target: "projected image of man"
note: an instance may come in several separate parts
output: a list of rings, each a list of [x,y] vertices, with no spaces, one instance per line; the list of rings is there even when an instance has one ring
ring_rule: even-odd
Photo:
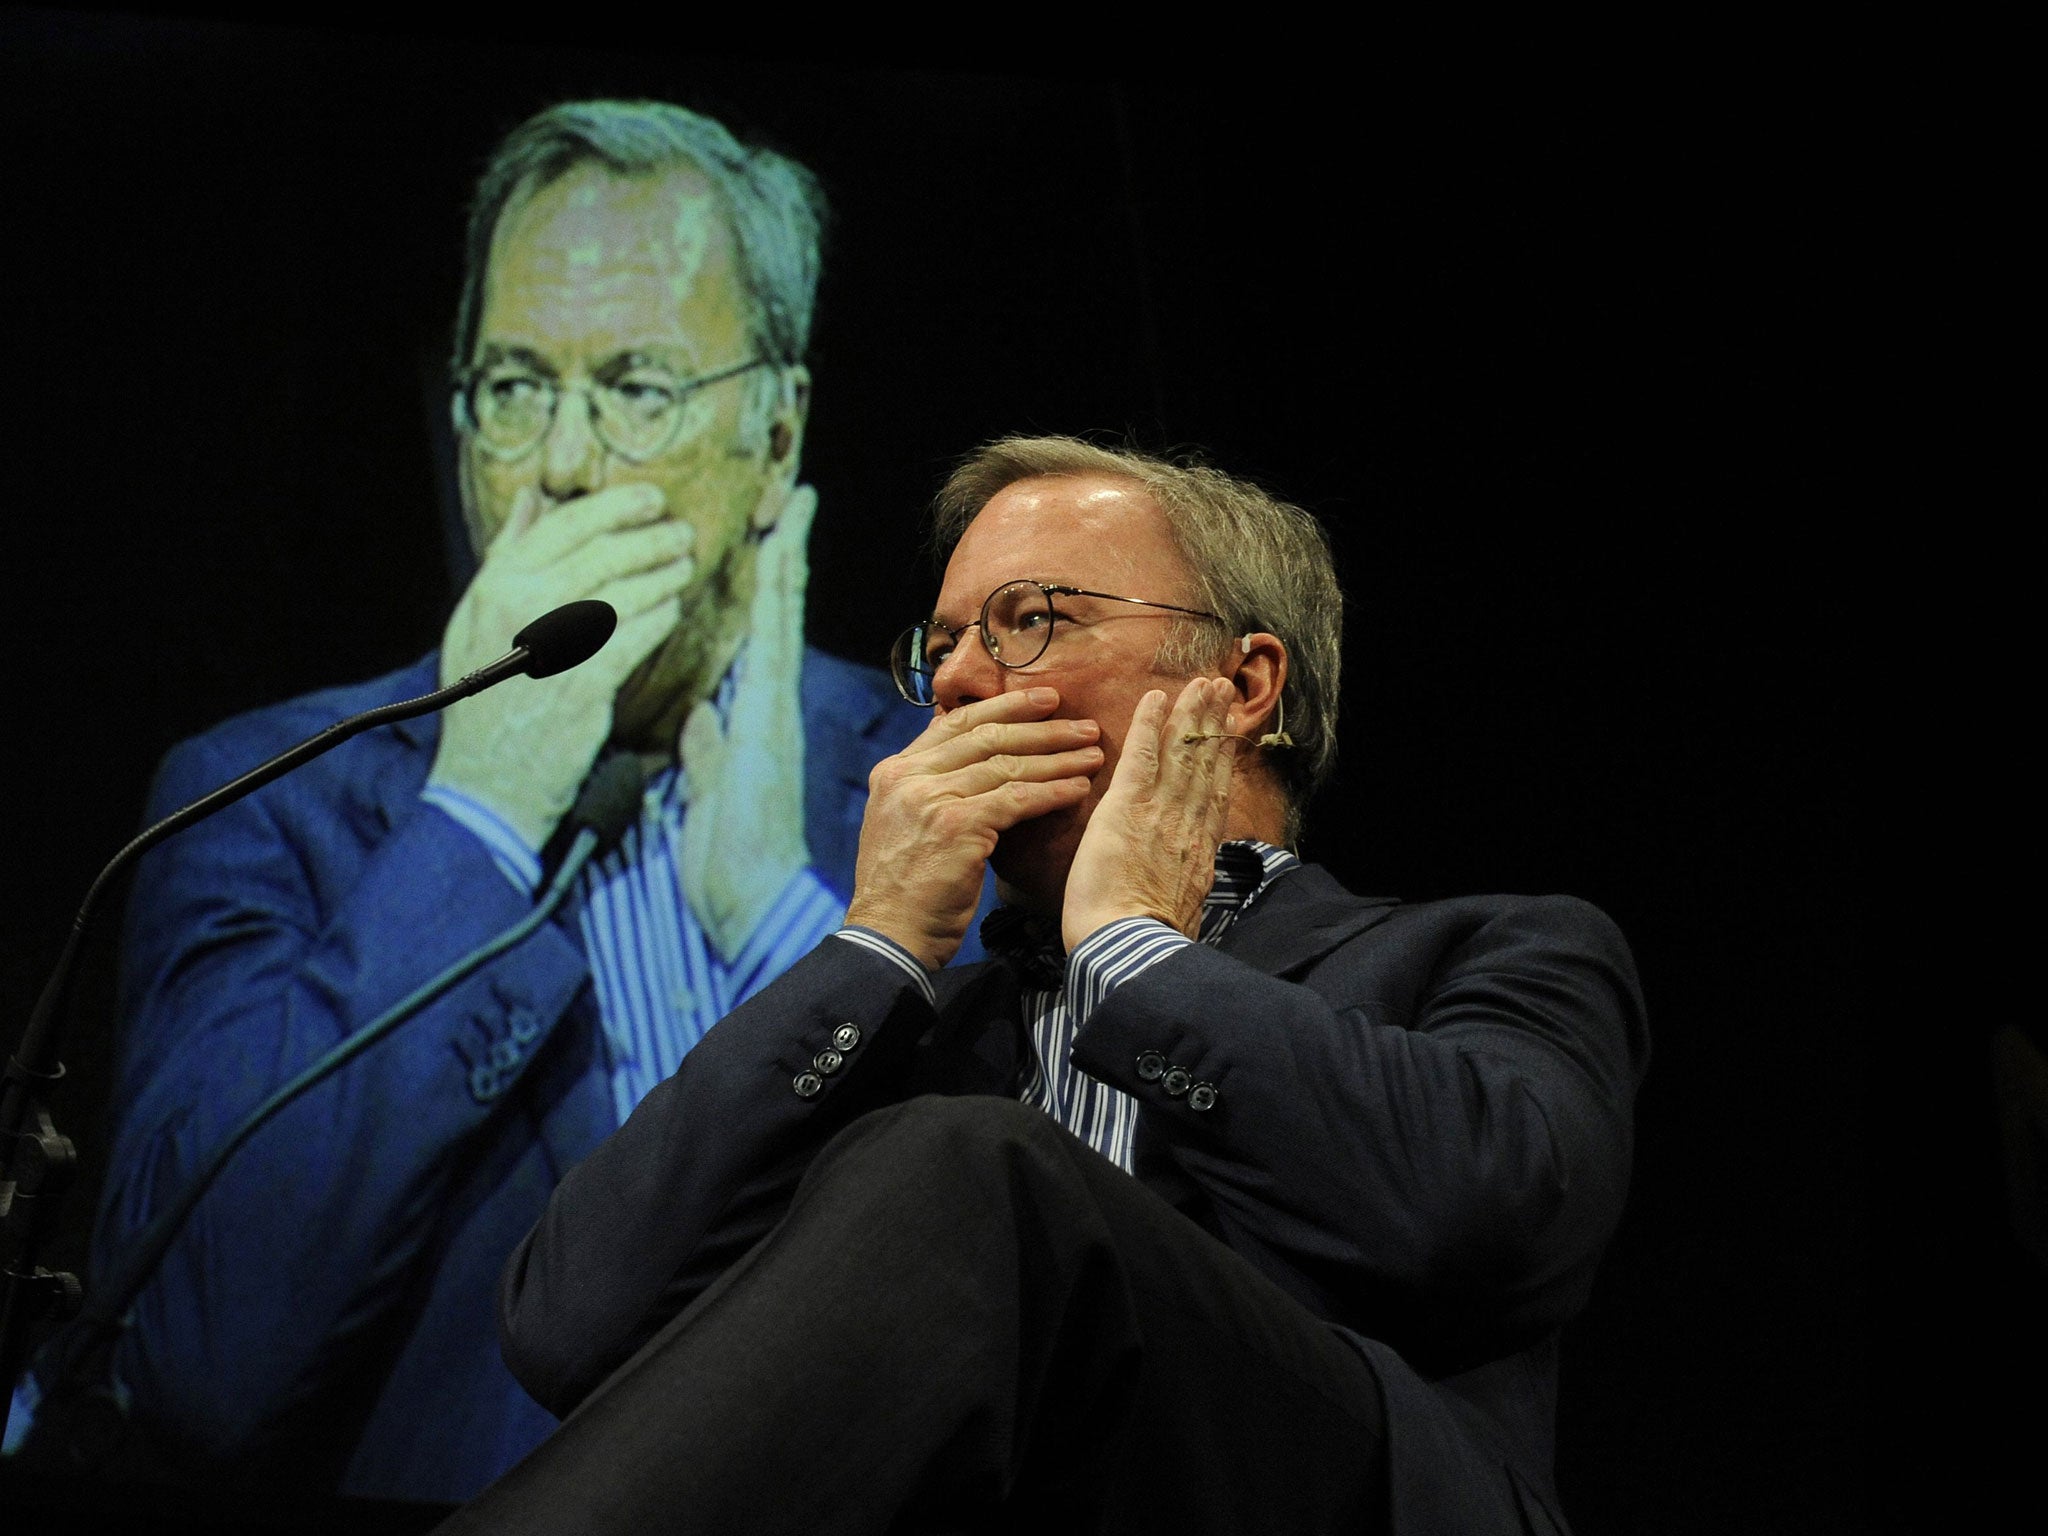
[[[803,645],[806,542],[818,497],[799,481],[823,199],[804,168],[673,105],[589,101],[551,108],[512,132],[484,171],[472,213],[450,388],[465,517],[479,562],[435,653],[397,674],[250,713],[173,750],[153,787],[152,818],[344,715],[427,691],[502,653],[512,632],[562,602],[598,597],[618,609],[619,631],[590,663],[547,681],[518,679],[434,717],[367,734],[154,852],[139,870],[125,941],[116,1141],[95,1237],[94,1268],[103,1273],[248,1110],[280,1082],[530,910],[579,787],[602,758],[632,753],[649,775],[639,822],[582,877],[563,913],[295,1105],[238,1154],[136,1305],[133,1328],[87,1381],[37,1379],[23,1395],[45,1443],[66,1437],[67,1408],[89,1395],[124,1404],[140,1470],[218,1466],[386,1498],[465,1499],[534,1446],[553,1425],[500,1364],[490,1296],[497,1271],[563,1173],[602,1139],[712,1024],[841,924],[871,765],[921,728],[886,676]]]

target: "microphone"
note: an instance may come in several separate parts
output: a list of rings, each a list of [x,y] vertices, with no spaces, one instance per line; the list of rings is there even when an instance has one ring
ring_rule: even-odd
[[[516,674],[542,679],[578,666],[602,648],[616,628],[617,612],[603,600],[589,599],[567,603],[532,621],[514,636],[512,651],[461,678],[452,688],[465,690],[454,697],[466,697]]]
[[[16,1049],[0,1071],[0,1219],[10,1223],[0,1279],[0,1383],[13,1383],[24,1362],[28,1307],[19,1303],[26,1288],[49,1295],[71,1278],[38,1269],[34,1262],[35,1188],[55,1188],[43,1163],[69,1155],[70,1148],[35,1107],[36,1085],[53,1083],[64,1072],[55,1052],[59,1022],[83,936],[110,880],[158,843],[370,728],[433,712],[515,675],[550,676],[582,663],[604,645],[617,625],[616,611],[602,600],[582,600],[558,607],[522,628],[507,655],[432,693],[370,710],[339,722],[156,823],[117,852],[91,884]],[[7,1389],[0,1386],[0,1429],[4,1429],[10,1405]],[[37,1134],[20,1134],[36,1119]]]
[[[118,1333],[131,1303],[158,1267],[197,1204],[237,1151],[260,1129],[292,1102],[332,1075],[491,960],[524,940],[551,918],[586,865],[598,853],[615,842],[638,820],[646,775],[639,759],[628,752],[604,759],[587,778],[567,819],[576,829],[567,855],[539,903],[520,921],[469,952],[309,1065],[250,1112],[207,1160],[175,1201],[161,1210],[114,1274],[96,1286],[77,1320],[78,1332],[67,1348],[58,1349],[64,1371],[76,1369]]]

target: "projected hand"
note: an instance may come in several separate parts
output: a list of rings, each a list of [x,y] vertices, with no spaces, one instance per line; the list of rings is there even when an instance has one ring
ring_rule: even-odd
[[[811,861],[804,833],[804,749],[800,697],[808,539],[817,505],[814,489],[774,482],[764,495],[787,499],[758,549],[749,633],[726,725],[710,702],[699,703],[684,722],[679,751],[691,787],[679,858],[683,893],[706,933],[726,960],[736,957],[787,883]]]
[[[447,710],[430,782],[457,790],[491,808],[536,852],[560,820],[610,730],[614,696],[628,676],[673,630],[680,616],[679,594],[694,576],[694,530],[687,522],[665,518],[663,493],[648,484],[617,486],[559,505],[541,517],[541,496],[529,486],[515,494],[508,517],[449,621],[443,640],[440,677],[448,683],[507,651],[512,635],[537,616],[567,601],[595,597],[610,603],[620,615],[618,629],[597,656],[570,671],[542,680],[515,678]]]
[[[929,969],[939,969],[956,954],[980,897],[984,870],[999,833],[1027,819],[1079,804],[1104,760],[1094,720],[1046,719],[1060,703],[1054,688],[1004,692],[939,715],[903,752],[884,760],[870,775],[870,798],[863,824],[848,923],[875,929],[903,945]]]
[[[1062,937],[1069,951],[1109,921],[1131,916],[1153,916],[1190,937],[1196,937],[1203,902],[1213,882],[1216,850],[1223,834],[1238,741],[1222,737],[1235,690],[1226,678],[1196,678],[1189,682],[1169,709],[1165,692],[1153,690],[1138,705],[1109,786],[1082,834],[1068,877],[1062,915]],[[1187,743],[1189,734],[1209,738]]]

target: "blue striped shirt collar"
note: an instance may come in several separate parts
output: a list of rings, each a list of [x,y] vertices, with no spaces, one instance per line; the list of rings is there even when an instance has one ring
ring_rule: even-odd
[[[1287,849],[1247,838],[1223,843],[1217,851],[1214,883],[1205,901],[1199,931],[1200,942],[1212,944],[1280,877],[1300,865],[1299,856]],[[1027,984],[1054,991],[1062,985],[1065,961],[1059,923],[1019,908],[998,907],[984,920],[980,934],[987,953],[1012,962]]]

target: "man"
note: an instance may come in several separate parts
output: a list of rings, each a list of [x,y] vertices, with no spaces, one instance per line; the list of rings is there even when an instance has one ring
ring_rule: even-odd
[[[118,1130],[95,1241],[102,1276],[250,1109],[304,1065],[528,912],[559,855],[564,814],[600,754],[638,754],[649,776],[642,814],[619,848],[588,868],[560,918],[432,1005],[274,1123],[235,1159],[143,1294],[110,1371],[144,1443],[181,1466],[214,1461],[361,1495],[455,1502],[479,1490],[552,1427],[499,1363],[489,1298],[496,1273],[563,1171],[595,1145],[713,1022],[841,924],[869,767],[923,725],[881,675],[802,647],[806,539],[816,498],[796,481],[810,386],[806,367],[823,202],[809,173],[676,106],[595,101],[554,107],[512,132],[483,174],[470,227],[452,390],[464,507],[482,566],[456,606],[439,653],[400,673],[237,718],[171,753],[152,792],[152,819],[343,716],[427,691],[502,653],[520,626],[561,603],[594,596],[616,607],[620,627],[597,657],[560,677],[510,682],[434,717],[366,735],[157,850],[139,871],[125,946]]]
[[[1341,603],[1320,532],[1306,515],[1220,473],[1061,439],[1008,439],[971,457],[939,497],[941,542],[952,547],[934,614],[898,642],[898,686],[936,709],[930,729],[874,772],[848,926],[720,1023],[614,1136],[568,1176],[505,1273],[500,1301],[508,1361],[565,1426],[445,1529],[466,1531],[1395,1530],[1456,1533],[1562,1529],[1551,1476],[1557,1329],[1580,1308],[1626,1192],[1633,1097],[1647,1048],[1633,962],[1610,922],[1572,898],[1480,897],[1416,905],[1355,897],[1286,849],[1332,754]],[[985,860],[1007,905],[987,927],[993,963],[941,971],[966,934]]]

